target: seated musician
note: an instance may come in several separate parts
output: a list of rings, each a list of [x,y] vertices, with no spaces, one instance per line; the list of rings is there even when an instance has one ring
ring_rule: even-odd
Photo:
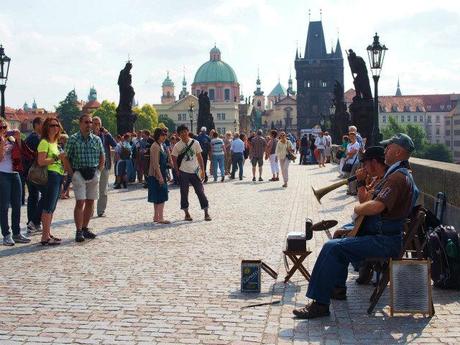
[[[412,139],[405,134],[400,133],[387,140],[380,143],[385,146],[385,164],[389,167],[381,181],[374,188],[372,199],[355,206],[354,211],[358,216],[365,216],[357,237],[337,239],[333,239],[325,243],[316,261],[306,295],[312,302],[300,309],[293,310],[294,315],[299,318],[306,319],[328,316],[330,299],[335,299],[338,295],[342,300],[346,292],[346,283],[349,263],[362,261],[369,257],[375,257],[388,258],[398,256],[402,246],[402,233],[405,220],[414,206],[418,196],[418,191],[408,167],[408,160],[411,153],[415,148]]]

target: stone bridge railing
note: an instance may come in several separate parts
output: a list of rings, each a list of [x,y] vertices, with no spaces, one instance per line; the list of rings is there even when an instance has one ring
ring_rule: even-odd
[[[447,203],[444,215],[443,223],[449,225],[454,225],[458,233],[460,230],[460,165],[416,158],[411,158],[410,161],[413,172],[413,175],[420,192],[419,202],[427,208],[433,211],[438,192],[442,192],[446,195]],[[337,145],[333,145],[333,152],[337,151]]]

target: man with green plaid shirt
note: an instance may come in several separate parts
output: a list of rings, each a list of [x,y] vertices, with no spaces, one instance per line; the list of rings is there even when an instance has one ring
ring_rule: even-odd
[[[94,206],[94,201],[98,199],[100,171],[104,168],[105,156],[104,149],[100,138],[91,133],[92,123],[92,116],[84,114],[79,118],[80,131],[72,135],[69,139],[66,145],[65,150],[71,166],[72,180],[76,202],[74,212],[74,216],[76,228],[76,242],[82,242],[86,239],[93,239],[97,236],[88,229],[89,221],[93,214]]]

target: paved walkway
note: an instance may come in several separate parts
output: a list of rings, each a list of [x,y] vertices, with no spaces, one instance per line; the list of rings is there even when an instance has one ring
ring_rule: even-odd
[[[353,272],[349,278],[349,297],[347,301],[333,302],[329,318],[307,321],[292,319],[292,309],[305,303],[306,282],[297,273],[287,286],[282,283],[285,272],[281,255],[287,231],[303,229],[305,216],[315,219],[335,219],[347,222],[354,199],[345,196],[343,188],[324,197],[323,205],[318,205],[309,186],[324,186],[336,180],[335,168],[291,165],[289,188],[283,189],[281,183],[240,181],[209,183],[205,188],[210,201],[213,222],[204,222],[196,197],[191,192],[191,213],[195,220],[191,223],[184,222],[179,207],[179,190],[172,189],[165,211],[173,225],[152,225],[152,206],[146,202],[146,190],[132,186],[128,190],[110,191],[107,217],[94,219],[91,224],[99,238],[78,245],[73,241],[74,231],[72,216],[74,199],[59,202],[54,223],[55,233],[65,240],[61,246],[54,248],[38,246],[39,236],[34,236],[32,244],[0,248],[0,344],[203,344],[323,344],[460,343],[460,308],[458,292],[433,291],[437,315],[431,319],[420,316],[388,317],[388,296],[384,295],[373,316],[365,314],[372,287],[356,287],[353,281],[356,276]],[[240,263],[242,259],[262,259],[280,273],[277,282],[264,273],[262,292],[258,295],[240,294]],[[328,233],[317,233],[309,244],[314,253],[307,259],[311,270],[318,252]],[[280,300],[280,304],[242,308],[255,303],[274,302]],[[270,178],[266,170],[264,179]]]

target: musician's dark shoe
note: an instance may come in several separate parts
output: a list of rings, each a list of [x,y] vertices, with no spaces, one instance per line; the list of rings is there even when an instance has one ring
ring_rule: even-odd
[[[369,284],[372,278],[373,274],[372,266],[368,264],[364,264],[359,270],[359,276],[356,280],[356,283],[360,285],[365,285]]]
[[[330,315],[329,306],[330,305],[321,304],[315,301],[308,304],[303,308],[293,310],[293,313],[297,318],[302,319],[309,319],[328,316]]]
[[[331,295],[331,299],[338,300],[345,300],[347,299],[347,295],[346,294],[347,290],[346,287],[335,287]]]

